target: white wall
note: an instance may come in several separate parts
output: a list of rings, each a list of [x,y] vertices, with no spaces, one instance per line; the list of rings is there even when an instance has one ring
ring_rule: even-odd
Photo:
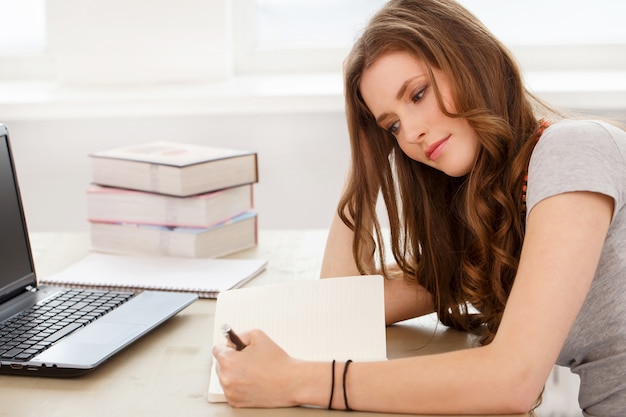
[[[87,231],[85,192],[90,180],[90,166],[87,154],[91,152],[108,148],[156,140],[167,140],[253,150],[259,153],[259,183],[255,185],[255,198],[260,228],[324,228],[328,226],[337,201],[349,161],[349,147],[344,115],[340,112],[315,112],[313,113],[207,115],[160,117],[134,117],[42,120],[1,120],[9,128],[26,213],[30,231]]]

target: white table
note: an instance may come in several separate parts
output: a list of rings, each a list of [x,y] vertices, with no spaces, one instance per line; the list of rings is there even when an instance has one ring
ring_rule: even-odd
[[[179,415],[187,417],[304,416],[328,416],[328,410],[302,408],[260,410],[256,409],[233,409],[227,404],[213,404],[206,402],[211,360],[212,332],[215,300],[199,300],[91,373],[74,379],[52,379],[37,377],[0,376],[0,416],[21,417],[76,417],[123,416],[170,417]],[[269,260],[267,270],[251,281],[248,286],[293,279],[318,279],[327,231],[321,230],[287,231],[261,231],[258,247],[237,254],[230,257],[261,257]],[[389,359],[407,356],[427,354],[469,347],[469,337],[465,334],[438,325],[435,317],[432,315],[388,327],[387,333]],[[89,252],[89,236],[85,234],[61,233],[34,233],[31,238],[38,277],[43,277],[59,271]],[[382,416],[387,414],[351,412],[350,416]]]

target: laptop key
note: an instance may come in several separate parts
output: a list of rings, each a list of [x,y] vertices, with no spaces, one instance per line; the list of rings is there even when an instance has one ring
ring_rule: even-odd
[[[0,356],[0,358],[5,359],[14,359],[15,357],[23,352],[23,349],[17,348],[12,348],[12,349],[2,354],[2,356]]]
[[[14,359],[20,361],[26,361],[30,359],[33,355],[33,354],[23,352],[15,356]]]
[[[47,337],[44,341],[53,343],[79,328],[84,327],[79,323],[71,323],[52,334]]]
[[[70,291],[59,295],[57,299],[47,300],[40,304],[34,306],[29,310],[0,324],[0,359],[5,360],[26,361],[48,348],[67,335],[93,321],[132,298],[133,293],[86,292]]]

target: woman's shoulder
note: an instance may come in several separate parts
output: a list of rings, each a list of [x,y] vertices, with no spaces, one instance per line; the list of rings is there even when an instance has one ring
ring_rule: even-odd
[[[596,154],[617,153],[622,155],[622,159],[626,159],[626,132],[620,128],[607,122],[599,120],[584,120],[564,119],[550,125],[544,132],[533,153],[534,158],[541,156],[545,157],[551,155],[557,158],[565,154],[577,154],[581,152],[590,155]]]
[[[563,120],[550,125],[544,132],[534,149],[528,169],[527,207],[529,212],[536,203],[549,196],[572,191],[590,191],[597,192],[614,197],[617,207],[621,207],[626,201],[626,132],[603,121],[589,120]]]
[[[545,131],[540,142],[550,140],[557,140],[561,139],[567,141],[576,141],[574,140],[584,141],[588,140],[591,141],[601,139],[612,139],[617,142],[626,142],[626,131],[610,123],[600,120],[583,119],[579,120],[575,119],[564,119],[550,125]]]

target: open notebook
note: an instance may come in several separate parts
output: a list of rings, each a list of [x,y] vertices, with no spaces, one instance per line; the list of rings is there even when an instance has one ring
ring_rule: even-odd
[[[223,324],[227,323],[236,331],[242,332],[254,328],[263,330],[288,353],[295,358],[317,361],[347,360],[364,361],[386,360],[386,337],[384,311],[384,297],[383,278],[379,276],[358,276],[316,280],[294,281],[227,291],[219,294],[216,307],[213,336],[213,344],[226,343],[221,330]],[[224,402],[225,398],[216,373],[214,360],[212,365],[208,398],[209,402]]]

